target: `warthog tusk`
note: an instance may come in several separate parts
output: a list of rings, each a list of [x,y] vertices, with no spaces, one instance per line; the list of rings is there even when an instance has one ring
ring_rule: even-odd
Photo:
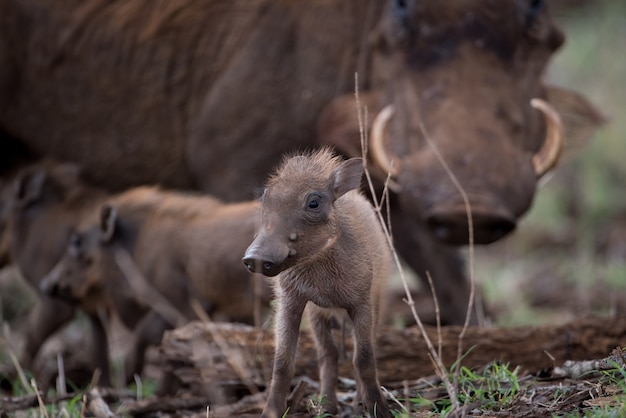
[[[378,113],[372,123],[371,136],[371,153],[374,164],[385,173],[389,173],[392,178],[397,177],[399,170],[399,159],[390,158],[385,149],[384,140],[386,127],[394,112],[394,108],[393,105],[387,105]]]
[[[549,103],[544,100],[537,98],[533,98],[530,102],[531,106],[540,111],[544,116],[546,124],[546,134],[543,146],[533,157],[532,161],[537,177],[541,177],[544,175],[556,165],[562,152],[563,146],[563,129],[560,115]]]

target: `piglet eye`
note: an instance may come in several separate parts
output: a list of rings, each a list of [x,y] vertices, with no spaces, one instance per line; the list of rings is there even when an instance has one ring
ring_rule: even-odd
[[[76,248],[80,247],[81,243],[81,239],[79,235],[75,234],[73,234],[70,238],[70,246],[74,248]]]
[[[76,234],[72,234],[69,241],[69,254],[74,257],[76,257],[80,256],[81,250],[82,241],[80,236]]]
[[[306,199],[306,204],[305,209],[309,211],[316,216],[321,212],[324,202],[324,195],[317,193],[310,193]]]

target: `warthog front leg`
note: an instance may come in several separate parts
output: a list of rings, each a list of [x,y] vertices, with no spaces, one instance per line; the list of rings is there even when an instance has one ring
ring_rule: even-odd
[[[376,365],[374,351],[374,320],[372,311],[370,306],[361,306],[349,313],[353,322],[354,350],[353,363],[357,378],[358,390],[361,399],[365,407],[372,417],[383,418],[390,418],[391,415],[381,391],[377,378]]]
[[[40,295],[40,299],[34,310],[29,314],[29,325],[26,334],[26,342],[23,356],[20,360],[21,366],[28,369],[32,367],[32,363],[40,348],[49,336],[58,330],[63,325],[70,321],[74,317],[75,311],[75,307],[61,300],[55,299],[45,295]]]
[[[286,401],[290,388],[294,373],[294,364],[298,341],[300,324],[303,312],[306,305],[306,301],[279,297],[275,330],[275,352],[272,378],[268,400],[262,414],[263,418],[281,418],[287,408]]]
[[[93,344],[94,350],[92,354],[94,367],[99,368],[101,373],[99,384],[105,386],[110,386],[112,382],[110,371],[110,357],[107,331],[98,314],[89,315],[93,339]]]
[[[151,346],[158,346],[162,340],[163,334],[166,330],[174,328],[155,311],[150,311],[142,318],[135,328],[133,335],[132,344],[125,362],[125,375],[126,383],[134,382],[134,376],[141,374],[145,361],[146,350]]]

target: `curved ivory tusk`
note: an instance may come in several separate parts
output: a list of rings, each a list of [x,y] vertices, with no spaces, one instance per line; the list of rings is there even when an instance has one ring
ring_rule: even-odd
[[[389,173],[392,178],[396,177],[398,174],[399,161],[394,161],[388,157],[384,144],[385,130],[388,123],[394,112],[394,108],[393,105],[387,105],[378,113],[372,123],[371,136],[371,153],[374,164],[384,172]],[[392,165],[392,161],[395,163]]]
[[[541,177],[554,167],[558,161],[563,148],[563,129],[560,115],[549,103],[544,100],[537,98],[533,98],[530,102],[531,106],[541,111],[544,116],[546,124],[546,136],[542,148],[533,156],[532,161],[537,177]]]

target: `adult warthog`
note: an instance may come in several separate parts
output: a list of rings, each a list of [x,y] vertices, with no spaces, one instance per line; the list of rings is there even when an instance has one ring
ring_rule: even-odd
[[[551,20],[542,0],[461,0],[446,2],[430,0],[316,0],[297,2],[289,0],[227,1],[78,0],[61,2],[53,0],[3,0],[0,4],[0,129],[6,137],[21,139],[32,153],[80,163],[94,183],[113,189],[155,182],[171,187],[200,189],[226,200],[246,200],[286,152],[331,143],[348,157],[360,156],[353,95],[355,71],[359,74],[360,91],[372,115],[391,104],[395,115],[379,125],[389,138],[379,140],[377,165],[392,172],[396,185],[391,208],[396,250],[422,278],[428,270],[434,279],[444,322],[462,322],[469,293],[462,264],[450,244],[466,244],[468,223],[461,197],[423,137],[422,124],[468,196],[473,215],[474,243],[494,242],[514,229],[517,219],[530,207],[539,177],[555,165],[568,129],[560,129],[558,113],[550,105],[551,91],[556,91],[593,125],[600,118],[579,96],[560,90],[551,90],[541,81],[547,62],[565,38]],[[539,112],[531,106],[532,98],[540,99]],[[549,125],[555,135],[545,135]]]

